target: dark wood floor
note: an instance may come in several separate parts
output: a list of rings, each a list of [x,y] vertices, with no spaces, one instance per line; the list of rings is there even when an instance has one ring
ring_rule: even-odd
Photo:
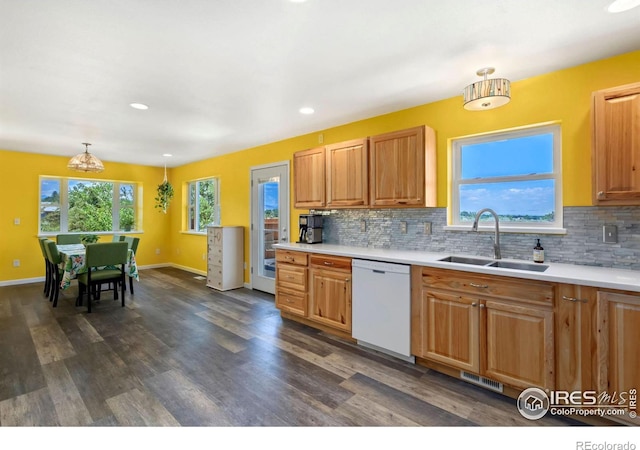
[[[368,350],[290,321],[282,320],[271,295],[245,289],[219,293],[208,288],[190,273],[170,268],[143,270],[133,296],[127,294],[125,309],[106,295],[90,315],[84,308],[74,306],[77,284],[62,293],[56,309],[43,296],[41,283],[0,288],[0,422],[1,426],[368,426],[545,426],[574,425],[579,423],[551,417],[532,422],[519,416],[514,400],[439,373]]]

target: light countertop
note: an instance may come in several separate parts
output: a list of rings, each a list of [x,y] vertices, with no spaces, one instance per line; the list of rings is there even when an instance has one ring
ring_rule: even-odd
[[[505,268],[499,268],[460,263],[444,262],[438,260],[451,255],[484,258],[484,256],[429,252],[410,250],[398,250],[367,248],[327,244],[278,243],[273,246],[278,249],[300,251],[370,260],[464,271],[484,274],[508,276],[519,278],[623,290],[636,292],[640,292],[640,271],[570,264],[545,262],[548,267],[544,272],[538,272]],[[503,261],[534,262],[529,261],[511,260],[504,257]],[[487,254],[486,259],[493,259]]]

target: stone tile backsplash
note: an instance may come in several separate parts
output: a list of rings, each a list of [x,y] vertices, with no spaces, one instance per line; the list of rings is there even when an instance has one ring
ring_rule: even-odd
[[[533,248],[538,237],[545,251],[545,262],[557,262],[640,270],[640,207],[564,207],[564,225],[568,234],[562,235],[500,233],[502,258],[531,260]],[[493,257],[493,233],[477,233],[469,231],[445,231],[446,219],[446,208],[419,208],[413,209],[357,209],[324,211],[323,232],[323,242],[351,246],[425,251]],[[614,244],[603,244],[603,225],[617,225],[618,242]],[[424,234],[424,222],[432,222],[432,234]],[[403,221],[407,226],[406,234],[400,232]],[[366,220],[366,230],[361,232],[361,222]]]

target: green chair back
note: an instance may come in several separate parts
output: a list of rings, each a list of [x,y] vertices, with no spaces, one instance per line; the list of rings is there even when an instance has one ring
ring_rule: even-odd
[[[128,244],[128,248],[132,250],[134,254],[137,254],[137,250],[140,238],[136,237],[125,236],[122,240]]]
[[[61,262],[61,257],[59,251],[58,251],[56,242],[52,241],[53,240],[46,239],[44,243],[45,249],[47,256],[48,261],[52,264],[57,265]]]
[[[42,254],[45,260],[47,259],[47,255],[45,247],[45,241],[49,239],[46,238],[40,238],[38,239]]]
[[[126,242],[108,242],[106,243],[101,243],[87,244],[86,249],[85,264],[87,268],[92,267],[126,264],[128,253],[128,246]]]
[[[75,244],[80,244],[81,242],[81,235],[77,234],[58,234],[56,237],[56,241],[58,245]]]
[[[124,236],[116,234],[114,234],[112,238],[112,242],[119,242],[124,240]]]

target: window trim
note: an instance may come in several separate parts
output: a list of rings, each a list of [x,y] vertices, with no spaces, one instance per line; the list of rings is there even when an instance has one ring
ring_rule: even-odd
[[[190,214],[191,204],[190,202],[191,186],[195,184],[196,186],[196,200],[197,202],[195,210],[195,217],[198,218],[200,208],[198,198],[198,188],[197,184],[200,182],[214,180],[216,185],[215,194],[214,217],[214,222],[210,225],[219,226],[221,221],[220,212],[220,178],[216,176],[208,176],[201,178],[195,179],[185,182],[185,188],[186,198],[184,203],[185,207],[185,220],[184,222],[185,226],[182,232],[184,234],[203,235],[207,235],[207,230],[200,231],[195,229],[190,229]]]
[[[489,182],[512,181],[528,181],[552,179],[555,183],[555,222],[546,225],[539,223],[520,223],[500,222],[500,232],[515,233],[566,234],[566,230],[563,226],[562,177],[562,131],[560,122],[546,122],[543,123],[454,138],[449,139],[450,170],[449,195],[449,205],[447,217],[447,224],[444,229],[450,231],[469,231],[470,225],[459,221],[459,211],[460,207],[459,188],[460,184],[480,184]],[[470,181],[461,179],[461,150],[462,146],[537,135],[551,133],[553,137],[553,172],[544,174],[526,175],[488,178]],[[494,225],[479,225],[479,231],[494,231]]]
[[[70,234],[84,234],[87,232],[68,232],[69,195],[68,190],[70,181],[76,181],[92,183],[111,183],[114,187],[112,195],[112,224],[115,225],[112,230],[90,232],[93,234],[100,235],[109,235],[114,233],[123,234],[139,234],[143,232],[141,226],[140,202],[142,198],[142,187],[140,182],[133,181],[71,177],[44,175],[40,175],[38,179],[38,236],[54,236],[61,233]],[[59,202],[60,208],[60,231],[42,231],[41,213],[42,191],[42,183],[44,179],[49,180],[56,180],[60,182]],[[120,201],[120,187],[123,185],[131,185],[133,188],[133,203],[132,207],[134,211],[136,228],[128,231],[119,230],[120,223],[119,219]],[[117,205],[118,215],[114,206],[114,205]]]

